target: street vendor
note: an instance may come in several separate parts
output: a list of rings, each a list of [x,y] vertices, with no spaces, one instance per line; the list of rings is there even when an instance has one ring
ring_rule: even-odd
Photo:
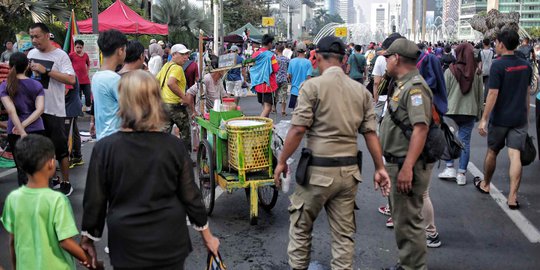
[[[205,112],[209,112],[213,107],[215,100],[220,100],[224,97],[229,97],[225,90],[223,86],[223,78],[225,71],[221,70],[222,71],[215,71],[207,74],[203,76],[202,82],[206,88],[206,93]],[[192,113],[192,117],[204,114],[200,110],[200,97],[198,97],[199,89],[198,84],[194,84],[193,86],[188,89],[186,97]],[[218,59],[214,58],[211,62],[212,67],[215,69],[218,67]]]

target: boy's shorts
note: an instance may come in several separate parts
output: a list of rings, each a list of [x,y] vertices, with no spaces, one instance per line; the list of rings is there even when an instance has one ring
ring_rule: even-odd
[[[266,103],[272,105],[274,104],[274,93],[261,93],[257,92],[257,98],[259,103],[261,104]]]
[[[527,135],[528,133],[528,125],[526,124],[519,127],[510,127],[496,126],[490,123],[488,129],[488,148],[498,153],[505,145],[509,148],[515,149],[521,151],[524,149]]]

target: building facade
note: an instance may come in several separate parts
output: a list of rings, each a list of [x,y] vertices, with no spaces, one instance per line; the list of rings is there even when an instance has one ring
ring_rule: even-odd
[[[487,10],[496,9],[502,13],[506,13],[514,11],[520,13],[520,24],[523,28],[527,29],[533,27],[540,27],[540,0],[488,0]]]
[[[354,0],[339,0],[339,14],[344,21],[349,24],[353,24],[356,23],[356,11],[354,7]]]
[[[371,5],[371,17],[370,24],[371,30],[373,33],[377,32],[388,33],[389,31],[389,4],[387,3],[374,3],[372,4]]]
[[[460,12],[459,16],[458,29],[458,39],[464,39],[471,40],[476,39],[475,32],[471,27],[469,23],[470,19],[475,15],[483,11],[487,11],[487,0],[461,0],[460,5],[459,12]]]
[[[460,1],[458,0],[444,0],[443,3],[443,7],[442,18],[445,23],[449,21],[452,21],[457,22],[459,18],[459,9]]]

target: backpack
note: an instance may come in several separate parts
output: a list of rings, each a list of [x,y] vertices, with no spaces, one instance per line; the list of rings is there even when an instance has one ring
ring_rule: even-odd
[[[190,60],[189,60],[185,62],[182,68],[183,68],[184,73],[187,69],[194,61]]]
[[[479,52],[479,58],[482,62],[482,75],[484,76],[488,76],[490,72],[490,70],[492,63],[494,54],[493,51],[489,50],[489,51],[487,54],[484,49]]]

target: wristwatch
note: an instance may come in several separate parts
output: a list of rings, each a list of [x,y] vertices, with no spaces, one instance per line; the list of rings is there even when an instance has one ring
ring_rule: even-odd
[[[47,75],[51,72],[51,68],[46,68],[44,75]]]

